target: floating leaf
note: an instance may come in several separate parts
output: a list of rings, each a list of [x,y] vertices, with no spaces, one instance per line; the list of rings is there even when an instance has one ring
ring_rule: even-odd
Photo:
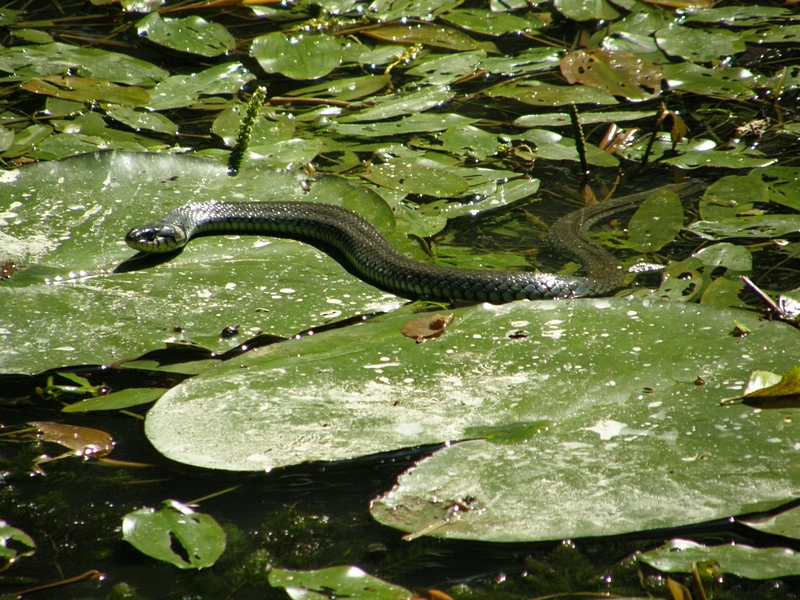
[[[246,83],[256,78],[238,62],[232,62],[219,65],[191,75],[174,75],[159,83],[154,89],[150,90],[150,100],[147,104],[147,108],[154,110],[163,110],[188,106],[194,103],[200,95],[225,94],[232,94],[236,92]]]
[[[383,75],[370,75],[339,79],[294,90],[286,94],[290,97],[303,96],[328,96],[341,101],[348,101],[374,94],[391,83],[391,77],[388,73]]]
[[[748,156],[742,152],[728,151],[703,150],[698,151],[694,150],[685,152],[673,157],[661,161],[666,164],[670,164],[683,169],[694,169],[704,167],[749,168],[765,167],[776,163],[778,158],[760,158]]]
[[[619,14],[607,0],[593,0],[589,2],[585,0],[554,0],[554,7],[569,18],[578,21],[600,20],[602,21],[613,20],[619,17]]]
[[[296,80],[316,79],[329,73],[341,64],[342,46],[338,39],[328,35],[307,36],[300,34],[290,37],[280,32],[274,32],[269,34],[255,38],[252,43],[250,53],[267,73],[279,73]]]
[[[715,240],[730,238],[763,238],[768,239],[775,238],[800,231],[800,215],[762,215],[760,216],[731,218],[718,221],[697,221],[687,226],[688,230],[706,239]]]
[[[70,70],[80,77],[139,86],[151,86],[164,79],[169,75],[167,71],[148,62],[137,59],[127,55],[93,48],[82,48],[60,43],[32,46],[16,46],[0,50],[0,70],[22,77],[42,77],[60,75]]]
[[[683,227],[684,216],[682,204],[678,195],[668,189],[660,189],[645,200],[630,220],[629,227],[629,240],[638,252],[657,252],[665,245],[671,242]]]
[[[417,596],[408,590],[372,576],[354,566],[340,566],[314,571],[293,571],[275,568],[269,572],[269,582],[272,587],[284,588],[288,596],[294,600],[321,600],[325,598],[352,598],[356,600],[413,600]]]
[[[719,277],[715,279],[704,289],[700,299],[700,303],[706,306],[712,306],[718,308],[744,308],[748,306],[744,301],[740,299],[739,294],[744,287],[744,284],[739,278],[731,279],[724,277]]]
[[[794,468],[794,441],[768,442],[774,436],[783,439],[785,424],[779,411],[755,411],[743,405],[719,406],[720,397],[752,368],[790,368],[797,358],[784,348],[795,348],[800,333],[784,324],[764,322],[750,314],[661,301],[632,302],[603,299],[571,302],[525,302],[453,310],[454,320],[443,336],[418,345],[399,334],[405,324],[419,315],[397,315],[276,345],[230,361],[172,389],[149,411],[145,433],[158,450],[172,459],[209,468],[261,470],[302,462],[341,460],[420,445],[467,439],[469,428],[552,421],[556,424],[527,442],[501,445],[480,441],[454,443],[421,462],[400,478],[397,488],[373,504],[372,513],[382,522],[413,533],[431,525],[430,516],[413,508],[431,506],[439,517],[460,497],[476,496],[476,508],[437,528],[432,535],[498,541],[537,540],[612,534],[700,522],[774,507],[794,498],[800,476]],[[752,330],[744,339],[731,336],[734,317]],[[654,477],[640,478],[641,468],[651,469]],[[699,376],[707,382],[704,386],[693,385]],[[602,503],[595,492],[603,488]]]
[[[734,271],[750,271],[752,268],[752,255],[750,251],[747,247],[728,243],[718,243],[703,248],[693,255],[705,265],[713,268],[721,266]]]
[[[664,572],[679,572],[692,573],[693,564],[703,561],[715,561],[723,572],[733,574],[750,579],[761,580],[800,575],[800,553],[788,548],[757,548],[738,543],[716,546],[708,546],[684,539],[673,539],[657,549],[646,552],[636,552],[636,559]]]
[[[445,86],[427,86],[409,94],[387,96],[383,98],[373,98],[375,105],[339,119],[340,123],[372,121],[380,121],[403,115],[410,115],[422,112],[431,108],[440,106],[456,95]]]
[[[405,162],[393,162],[374,166],[361,175],[365,178],[379,185],[393,189],[400,190],[406,193],[421,194],[436,197],[448,197],[457,196],[466,191],[469,185],[465,180],[457,175],[443,170]]]
[[[763,532],[795,539],[800,539],[800,508],[795,507],[780,513],[776,515],[774,514],[758,518],[756,517],[739,520],[738,521],[749,527]]]
[[[475,8],[473,9],[457,9],[444,14],[441,18],[446,22],[486,35],[498,36],[519,31],[528,32],[533,29],[545,25],[533,15],[526,15],[525,17]]]
[[[515,99],[528,104],[546,106],[561,106],[573,104],[616,104],[617,100],[611,95],[601,90],[587,86],[575,87],[558,86],[537,81],[525,81],[520,83],[502,84],[488,89],[484,93],[490,97],[503,97]]]
[[[727,99],[750,99],[756,95],[754,90],[756,79],[752,72],[739,68],[718,68],[710,69],[691,63],[680,63],[676,64],[667,64],[662,67],[664,77],[669,87],[702,95]]]
[[[582,125],[601,123],[615,123],[652,118],[654,114],[653,111],[603,111],[599,112],[589,112],[580,114],[580,121]],[[570,125],[570,117],[568,113],[550,113],[541,115],[525,115],[513,121],[515,125],[521,127],[566,126]]]
[[[49,95],[64,99],[90,103],[97,102],[106,102],[130,106],[143,106],[151,100],[148,92],[142,88],[134,86],[120,86],[113,83],[86,78],[53,76],[40,79],[32,79],[22,84],[22,88],[34,93]]]
[[[75,456],[92,457],[102,457],[110,453],[114,446],[113,438],[108,433],[97,429],[52,422],[30,422],[29,424],[39,429],[41,441],[56,443],[70,449]]]
[[[520,75],[552,70],[558,63],[563,52],[555,48],[527,48],[514,57],[486,57],[480,64],[481,69],[493,74],[504,75]]]
[[[177,134],[178,130],[178,126],[173,122],[163,115],[153,112],[146,112],[139,110],[135,110],[128,107],[121,106],[119,107],[109,107],[108,115],[114,119],[130,127],[135,130],[146,129],[162,133],[173,135]]]
[[[570,84],[579,83],[597,88],[606,92],[613,96],[622,96],[634,101],[648,100],[659,96],[662,73],[660,68],[632,54],[625,52],[613,52],[601,49],[580,50],[569,53],[560,62],[561,72]]]
[[[223,553],[226,545],[226,536],[224,531],[211,516],[197,513],[187,506],[174,500],[166,500],[158,511],[152,508],[143,508],[127,514],[123,519],[122,528],[123,538],[143,553],[154,558],[170,563],[180,568],[206,568],[212,566]],[[180,554],[172,547],[177,543]]]
[[[362,32],[369,36],[386,42],[408,44],[417,44],[459,51],[466,51],[478,49],[476,43],[467,35],[455,29],[422,23],[411,25],[405,25],[398,23],[394,23],[366,29]]]
[[[69,413],[87,412],[101,410],[117,410],[145,404],[157,400],[167,389],[159,388],[131,388],[128,389],[81,401],[67,406],[62,409],[62,412]]]
[[[216,23],[210,23],[198,16],[191,16],[179,19],[164,19],[156,12],[152,12],[136,24],[139,35],[146,36],[149,40],[172,49],[208,57],[220,56],[234,49],[236,44],[235,40],[223,25]]]
[[[55,162],[33,164],[7,173],[0,185],[0,211],[5,222],[0,243],[0,265],[10,259],[25,269],[0,285],[0,300],[6,323],[0,330],[0,372],[31,372],[71,364],[106,364],[162,347],[164,343],[187,339],[221,353],[231,345],[218,337],[222,328],[231,323],[241,323],[243,332],[253,336],[259,331],[288,335],[325,320],[321,315],[334,308],[353,312],[372,312],[388,300],[385,294],[348,273],[332,259],[307,244],[261,236],[226,236],[196,240],[170,262],[149,268],[115,269],[135,254],[122,241],[126,231],[138,223],[150,222],[192,199],[197,201],[219,199],[299,200],[307,194],[302,173],[245,167],[236,178],[229,177],[222,163],[184,156],[106,152]],[[361,188],[336,187],[341,201],[364,198]],[[197,310],[186,312],[187,303],[197,303]]]
[[[486,51],[467,51],[449,55],[437,56],[425,61],[406,71],[406,74],[425,78],[422,83],[426,85],[447,85],[477,70],[478,66],[486,56]]]
[[[335,130],[339,135],[347,137],[355,136],[370,137],[389,137],[402,134],[408,134],[420,132],[431,132],[442,131],[455,126],[464,126],[469,125],[477,121],[476,119],[454,114],[415,114],[396,121],[381,122],[364,124],[338,124]]]
[[[701,218],[705,220],[716,220],[735,217],[751,210],[755,203],[763,203],[769,200],[768,186],[761,180],[764,175],[754,170],[747,176],[728,176],[720,178],[707,188],[700,203],[699,209]]]
[[[746,45],[740,33],[721,29],[710,31],[695,27],[684,27],[674,23],[667,27],[662,28],[654,33],[659,47],[671,56],[678,56],[688,61],[695,62],[721,61],[746,49]]]

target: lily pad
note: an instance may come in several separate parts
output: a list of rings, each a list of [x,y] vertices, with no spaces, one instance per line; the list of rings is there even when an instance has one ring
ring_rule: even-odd
[[[0,184],[0,260],[15,262],[19,272],[0,283],[0,302],[6,314],[0,333],[0,372],[27,372],[76,363],[101,364],[138,355],[184,336],[214,350],[225,350],[236,342],[219,339],[219,331],[235,323],[247,337],[261,330],[287,335],[323,321],[331,309],[352,313],[374,311],[387,295],[352,276],[326,255],[303,243],[272,238],[228,236],[196,240],[179,256],[164,264],[133,263],[134,270],[116,269],[135,254],[123,243],[124,234],[133,226],[154,220],[190,200],[299,199],[305,196],[303,174],[265,169],[243,169],[238,177],[229,177],[223,164],[194,158],[109,152],[86,155],[58,162],[41,163],[8,172]],[[353,195],[365,206],[382,201],[358,188]],[[334,195],[317,190],[315,198],[346,197],[351,192],[337,185]]]
[[[226,536],[224,531],[211,516],[197,513],[189,507],[174,500],[167,500],[158,511],[151,508],[142,508],[126,515],[122,524],[122,537],[143,553],[181,568],[203,568],[212,566],[226,548]],[[176,552],[175,545],[182,551]]]
[[[749,314],[673,303],[593,300],[570,302],[519,302],[499,307],[479,306],[453,311],[454,320],[441,337],[418,344],[402,335],[401,328],[416,316],[398,315],[269,347],[231,361],[171,390],[157,402],[146,419],[146,433],[157,449],[172,459],[203,467],[236,470],[265,470],[306,461],[334,461],[421,445],[470,439],[477,428],[553,422],[551,428],[511,445],[478,440],[449,445],[404,474],[393,491],[373,503],[372,513],[379,521],[412,533],[434,526],[433,535],[496,541],[517,541],[605,535],[686,524],[770,508],[794,498],[800,478],[793,465],[797,442],[779,411],[754,412],[744,405],[720,406],[719,399],[744,382],[752,368],[789,368],[800,334],[784,324],[762,322]],[[473,497],[475,507],[450,522],[442,521],[455,502]],[[731,337],[735,319],[752,330],[746,338]],[[699,376],[707,385],[694,385]]]
[[[216,23],[211,23],[198,16],[191,16],[180,19],[163,19],[156,11],[148,15],[137,24],[138,33],[154,42],[173,49],[208,57],[220,56],[234,49],[236,41],[223,25]]]
[[[290,37],[280,32],[275,32],[253,39],[250,53],[267,73],[279,73],[298,80],[319,78],[329,73],[340,64],[342,56],[342,45],[336,38],[327,35],[307,36],[300,34]]]
[[[661,571],[691,573],[693,564],[703,561],[715,561],[722,572],[734,574],[751,579],[764,580],[800,574],[800,553],[788,548],[757,548],[744,544],[733,544],[714,546],[708,546],[688,540],[676,539],[668,542],[658,549],[636,554],[637,559]]]
[[[332,597],[353,598],[357,600],[412,600],[416,596],[406,589],[372,576],[355,566],[340,566],[314,571],[293,571],[274,568],[269,575],[270,586],[283,588],[289,597],[295,600],[321,600]]]
[[[167,71],[148,62],[133,58],[127,55],[93,48],[82,48],[60,43],[4,48],[0,51],[0,70],[15,74],[20,77],[40,77],[62,75],[65,71],[72,70],[81,77],[132,85],[150,86],[168,77]]]

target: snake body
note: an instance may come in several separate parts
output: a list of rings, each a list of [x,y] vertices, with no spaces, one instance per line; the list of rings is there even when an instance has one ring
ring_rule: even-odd
[[[215,201],[187,204],[171,212],[155,223],[131,229],[124,240],[133,249],[149,253],[174,251],[184,246],[190,238],[200,234],[268,234],[322,243],[338,249],[361,278],[401,297],[489,302],[499,304],[521,299],[534,300],[608,295],[622,286],[624,273],[618,261],[588,238],[587,231],[598,221],[644,200],[647,194],[638,194],[587,207],[569,214],[552,227],[549,238],[555,249],[580,261],[586,268],[588,276],[584,277],[541,273],[477,270],[444,267],[416,261],[398,252],[376,227],[359,214],[339,206],[309,202],[233,202]]]

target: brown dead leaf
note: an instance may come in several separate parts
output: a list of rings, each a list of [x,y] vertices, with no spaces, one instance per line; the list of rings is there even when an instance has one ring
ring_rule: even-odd
[[[667,578],[667,586],[674,600],[692,600],[692,595],[687,587],[671,578]]]
[[[439,337],[453,320],[453,314],[445,315],[436,314],[432,316],[417,319],[407,322],[402,328],[401,333],[405,336],[415,340],[420,343],[428,339]]]
[[[663,75],[659,67],[630,53],[599,49],[573,51],[566,55],[559,63],[562,74],[570,84],[578,83],[600,89],[612,95],[625,97],[633,101],[649,100],[660,95]]]
[[[114,440],[109,434],[101,430],[52,422],[28,422],[39,430],[41,440],[59,444],[71,450],[70,455],[100,458],[110,453],[114,446]]]

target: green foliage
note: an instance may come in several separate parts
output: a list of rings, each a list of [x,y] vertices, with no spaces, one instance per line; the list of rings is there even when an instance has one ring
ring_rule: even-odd
[[[184,569],[189,568],[199,569],[212,566],[225,549],[226,541],[225,533],[211,516],[197,513],[187,506],[173,500],[162,502],[162,509],[143,508],[127,514],[122,523],[122,537],[145,554]]]

